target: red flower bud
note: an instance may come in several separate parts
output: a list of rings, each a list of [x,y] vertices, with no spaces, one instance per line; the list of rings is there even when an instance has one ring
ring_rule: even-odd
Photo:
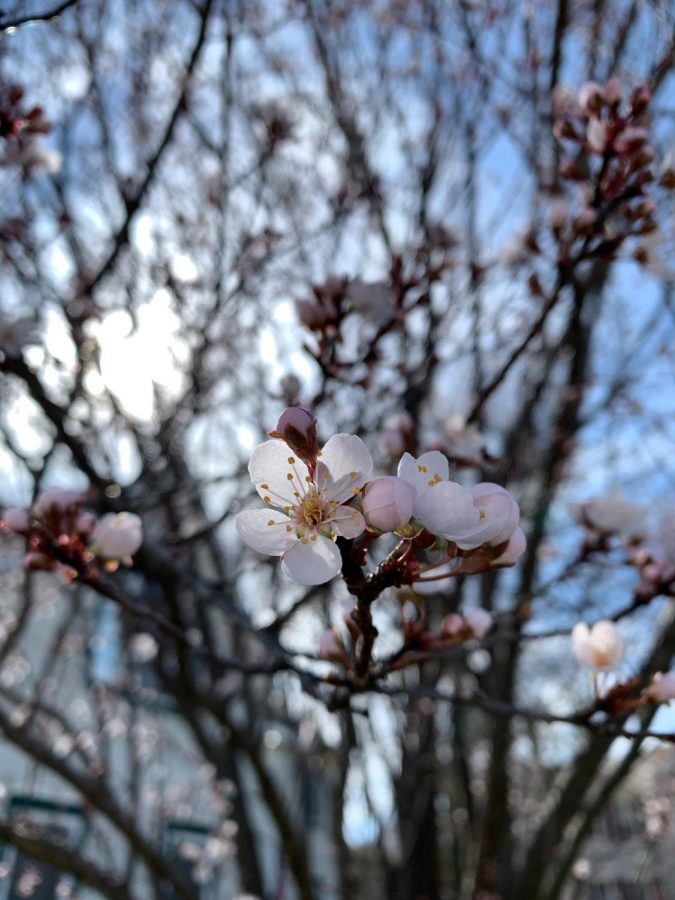
[[[300,407],[289,407],[281,415],[274,430],[269,431],[270,436],[284,441],[298,456],[306,462],[313,463],[316,459],[318,452],[318,442],[315,418],[310,412]]]

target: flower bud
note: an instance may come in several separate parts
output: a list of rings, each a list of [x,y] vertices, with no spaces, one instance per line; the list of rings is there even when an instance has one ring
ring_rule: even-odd
[[[20,533],[28,530],[30,522],[28,511],[20,508],[10,508],[4,511],[2,518],[2,524],[9,530],[18,533]]]
[[[92,534],[91,541],[92,550],[99,556],[109,560],[120,560],[130,556],[137,552],[143,541],[142,524],[140,517],[132,513],[124,512],[118,514],[112,513],[106,514],[97,524]]]
[[[634,115],[641,115],[647,108],[651,100],[651,91],[645,86],[641,86],[634,91],[631,100],[632,111]]]
[[[603,96],[603,89],[597,82],[585,82],[578,91],[578,103],[585,112],[590,113],[598,112],[602,106]]]
[[[366,483],[362,506],[364,516],[369,527],[382,532],[390,532],[406,524],[412,516],[415,502],[415,490],[398,476],[383,476]]]
[[[482,640],[492,627],[493,623],[493,619],[490,613],[481,607],[468,610],[464,615],[464,620],[473,633],[475,638]]]
[[[604,101],[610,106],[616,106],[620,103],[623,96],[623,84],[618,78],[611,78],[606,83],[604,87]]]
[[[269,436],[282,440],[302,459],[307,462],[315,462],[318,452],[318,442],[315,418],[310,412],[301,407],[289,407],[281,415],[274,430],[269,432]]]
[[[608,135],[607,125],[599,119],[592,119],[588,125],[586,137],[590,149],[598,153],[603,153],[606,147]]]
[[[635,152],[643,147],[647,142],[649,138],[649,133],[644,127],[630,127],[623,130],[617,137],[614,143],[614,149],[619,154],[627,154]]]

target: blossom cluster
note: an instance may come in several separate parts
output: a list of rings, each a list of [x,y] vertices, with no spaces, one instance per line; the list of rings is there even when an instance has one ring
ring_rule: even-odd
[[[48,149],[42,141],[41,136],[50,132],[52,127],[45,116],[43,108],[39,106],[27,107],[24,103],[24,92],[20,85],[13,84],[0,91],[0,136],[5,142],[5,154],[0,160],[0,164],[8,166],[19,166],[26,176],[32,176],[38,169],[53,173],[61,169],[62,157],[58,152]]]
[[[310,412],[298,407],[285,411],[272,434],[273,438],[255,448],[249,464],[250,477],[266,508],[241,512],[236,519],[240,538],[257,552],[281,557],[283,571],[296,582],[307,585],[325,583],[339,574],[343,562],[336,538],[354,539],[367,532],[370,537],[392,532],[408,543],[409,550],[431,546],[443,553],[442,561],[458,560],[479,550],[482,567],[513,564],[525,549],[525,536],[519,525],[520,515],[517,503],[502,486],[482,482],[469,489],[450,479],[449,461],[440,451],[429,451],[416,458],[406,451],[400,459],[396,475],[372,477],[373,461],[363,441],[356,435],[336,434],[319,450],[314,419]],[[427,564],[411,551],[401,561],[400,583],[424,580],[425,573],[438,567],[439,561]],[[428,541],[418,539],[427,534]]]
[[[366,320],[378,324],[385,322],[393,317],[395,310],[394,295],[389,285],[382,281],[370,282],[357,278],[351,280],[332,276],[322,284],[313,285],[313,297],[297,301],[297,313],[301,323],[310,330],[318,334],[334,334],[343,317],[350,313],[357,313]]]
[[[603,85],[592,82],[582,85],[575,99],[567,98],[554,104],[554,134],[557,139],[573,147],[572,154],[561,163],[560,176],[580,187],[579,201],[573,206],[560,198],[556,199],[550,208],[550,225],[566,253],[577,239],[585,243],[587,255],[612,257],[627,237],[640,237],[657,230],[655,200],[649,195],[656,178],[653,164],[655,153],[649,142],[646,117],[651,98],[647,87],[639,87],[629,95],[618,79],[611,79]]]
[[[17,534],[24,538],[26,547],[24,562],[26,568],[38,570],[59,570],[71,580],[82,574],[95,578],[101,566],[113,571],[120,563],[130,564],[131,558],[139,549],[143,540],[141,517],[128,512],[108,513],[99,518],[84,509],[86,499],[80,492],[50,488],[43,491],[29,508],[8,508],[3,513],[0,525],[5,532]]]

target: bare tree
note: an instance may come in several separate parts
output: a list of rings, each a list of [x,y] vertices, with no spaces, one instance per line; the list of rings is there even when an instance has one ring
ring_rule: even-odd
[[[674,9],[662,2],[439,2],[77,0],[69,3],[7,4],[0,13],[0,351],[0,449],[4,529],[0,621],[0,776],[7,786],[0,838],[6,846],[5,896],[57,896],[56,891],[116,897],[480,898],[667,897],[668,861],[602,881],[578,861],[629,777],[675,738],[666,710],[675,642],[674,593],[672,267]],[[341,472],[353,494],[341,495],[315,441],[315,416],[322,444],[338,433],[358,435],[377,472],[392,477],[401,456],[441,452],[452,474],[428,473],[432,493],[442,481],[447,501],[423,508],[424,480],[393,501],[386,482],[375,510],[371,468]],[[292,541],[330,540],[339,567],[325,579],[279,560],[246,549],[236,517],[269,501],[270,525],[289,529]],[[254,497],[246,465],[286,406],[295,410],[276,429],[298,498],[288,526],[251,466],[262,500]],[[467,532],[439,525],[463,503],[492,532]],[[323,472],[335,491],[330,513],[301,499]],[[634,814],[631,832],[647,851],[656,841]],[[363,527],[356,533],[334,522],[353,513]]]

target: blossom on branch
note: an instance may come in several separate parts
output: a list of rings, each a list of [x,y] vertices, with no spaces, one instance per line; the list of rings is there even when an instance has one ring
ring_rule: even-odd
[[[572,630],[571,638],[573,651],[580,665],[589,667],[597,671],[614,671],[618,668],[624,653],[624,643],[615,623],[610,620],[600,620],[590,628],[584,623],[577,623]]]
[[[658,672],[654,676],[651,684],[645,691],[643,696],[658,703],[669,703],[675,699],[675,669],[665,673]]]
[[[503,487],[490,483],[481,483],[469,489],[449,480],[449,462],[439,451],[429,451],[416,459],[409,454],[405,453],[399,464],[398,475],[414,488],[416,494],[414,515],[429,532],[453,542],[462,550],[474,549],[485,544],[496,546],[508,541],[518,526],[520,515],[518,505]]]
[[[372,473],[372,458],[364,443],[356,435],[338,434],[330,437],[311,469],[292,452],[288,444],[277,439],[265,442],[254,449],[249,465],[250,477],[267,508],[240,512],[236,521],[239,536],[248,546],[261,553],[282,557],[282,569],[292,580],[305,585],[323,584],[337,575],[341,567],[341,554],[335,543],[335,537],[355,538],[365,530],[366,523],[361,513],[347,504],[361,491]]]
[[[580,508],[582,522],[594,530],[604,535],[616,535],[627,540],[644,535],[646,531],[646,519],[649,511],[645,505],[630,503],[620,491],[614,491],[606,495],[595,498],[582,504]]]
[[[110,513],[103,516],[96,525],[91,536],[91,549],[96,555],[108,560],[124,560],[133,556],[141,546],[143,539],[142,522],[139,516],[128,512]]]

